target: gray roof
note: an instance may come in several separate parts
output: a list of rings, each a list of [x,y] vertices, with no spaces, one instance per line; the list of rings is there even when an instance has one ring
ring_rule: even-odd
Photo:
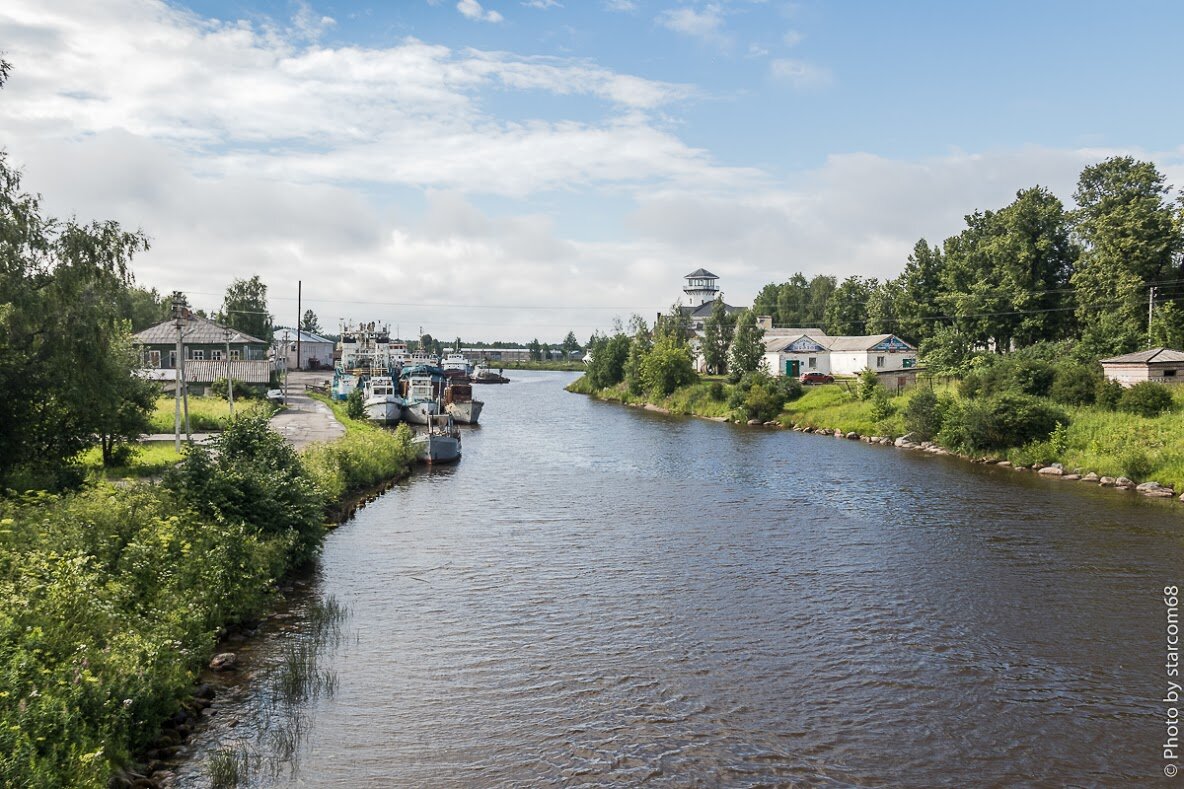
[[[695,306],[679,306],[681,313],[689,315],[693,318],[705,318],[710,316],[713,310],[714,304],[714,300]],[[726,314],[739,313],[745,308],[731,306],[725,303],[723,305]]]
[[[823,329],[815,327],[772,327],[774,328],[765,330],[765,337],[789,337],[798,338],[802,336],[808,336],[822,341],[828,338]]]
[[[701,268],[685,276],[686,279],[699,278],[709,278],[718,279],[718,277],[704,269]]]
[[[804,337],[815,341],[830,351],[866,351],[889,338],[894,338],[910,348],[914,347],[894,335],[888,334],[853,336],[827,336],[821,329],[811,328],[779,328],[765,331],[764,339],[767,351],[779,350]]]
[[[184,320],[182,339],[187,344],[221,344],[228,341],[224,327],[212,321],[190,313]],[[177,332],[174,319],[170,319],[135,334],[133,338],[135,343],[147,345],[176,344]],[[265,341],[234,329],[230,329],[229,342],[233,344],[252,343],[266,345]]]
[[[895,336],[891,334],[878,334],[876,335],[846,336],[839,336],[833,337],[826,343],[831,351],[862,351],[867,350],[889,338]]]
[[[1163,347],[1158,347],[1147,350],[1101,360],[1101,364],[1127,364],[1150,363],[1179,363],[1184,362],[1184,353]]]
[[[295,343],[298,335],[301,343],[324,343],[333,344],[333,341],[316,334],[302,330],[298,331],[290,327],[275,327],[273,330],[273,337],[278,341],[282,341],[284,336],[284,332],[288,333],[289,342]]]
[[[781,351],[803,338],[809,339],[819,344],[825,349],[829,340],[825,335],[809,335],[800,332],[796,334],[791,334],[768,336],[763,337],[763,342],[767,352]]]

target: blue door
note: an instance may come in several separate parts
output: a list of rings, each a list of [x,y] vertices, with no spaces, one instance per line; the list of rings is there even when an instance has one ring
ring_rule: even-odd
[[[788,377],[799,377],[800,373],[800,360],[785,360],[785,375]]]

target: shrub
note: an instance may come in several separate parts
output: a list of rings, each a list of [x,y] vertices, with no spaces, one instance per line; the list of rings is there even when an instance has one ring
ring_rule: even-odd
[[[981,401],[963,401],[949,407],[943,420],[942,435],[944,443],[956,449],[973,451],[998,450],[1019,446],[1035,441],[1047,440],[1059,422],[1068,423],[1068,418],[1062,411],[1031,396],[1006,393]]]
[[[1076,362],[1067,362],[1056,366],[1049,394],[1052,399],[1064,404],[1077,406],[1093,404],[1096,400],[1102,377],[1097,365],[1084,364]]]
[[[1125,389],[1117,381],[1103,378],[1097,382],[1095,397],[1095,402],[1098,406],[1112,411],[1117,409]]]
[[[653,397],[665,397],[680,387],[695,382],[698,377],[694,369],[693,362],[689,348],[686,345],[665,337],[660,339],[641,361],[641,380],[646,391]]]
[[[744,418],[750,420],[770,421],[779,415],[786,400],[786,391],[776,379],[761,371],[744,373],[734,388],[729,399],[729,404],[740,411]]]
[[[786,376],[782,376],[774,379],[779,385],[785,396],[785,401],[787,402],[796,400],[802,396],[804,392],[804,388],[801,382],[798,378]]]
[[[1055,371],[1052,364],[1041,359],[1015,358],[995,366],[994,371],[999,378],[992,392],[1012,391],[1028,395],[1042,397],[1048,395],[1054,380]]]
[[[876,396],[877,391],[884,391],[879,379],[874,370],[866,367],[858,374],[857,387],[857,395],[860,400],[865,401],[869,400]]]
[[[346,410],[348,418],[355,420],[364,420],[366,415],[364,400],[364,392],[359,386],[350,392],[346,400]]]
[[[872,418],[879,422],[881,422],[888,419],[896,413],[896,407],[882,387],[880,387],[873,393],[871,404],[871,408]]]
[[[722,382],[718,381],[715,381],[710,384],[708,391],[711,399],[717,402],[722,402],[725,398],[726,391]]]
[[[243,400],[262,399],[266,394],[265,388],[247,384],[237,379],[233,379],[233,394],[235,401]],[[209,394],[228,400],[228,386],[226,378],[219,378],[212,383],[209,388]]]
[[[931,440],[942,430],[943,410],[936,394],[931,389],[925,389],[915,394],[909,401],[904,412],[904,423],[906,431],[914,434],[915,438],[921,441]]]
[[[1166,411],[1171,410],[1173,403],[1170,389],[1166,385],[1149,382],[1142,382],[1122,392],[1118,402],[1118,409],[1122,411],[1136,414],[1146,417],[1154,417]]]
[[[1137,481],[1144,481],[1152,474],[1154,466],[1151,460],[1145,452],[1136,449],[1128,452],[1121,457],[1121,466],[1125,475]]]
[[[984,393],[984,383],[982,373],[976,371],[965,374],[958,382],[957,387],[959,396],[965,399],[973,399]]]

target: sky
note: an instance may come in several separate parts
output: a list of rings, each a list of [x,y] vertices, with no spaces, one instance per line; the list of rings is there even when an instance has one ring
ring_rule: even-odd
[[[258,274],[268,286],[270,308],[281,325],[297,321],[297,287],[329,332],[342,320],[387,322],[403,336],[558,342],[571,330],[582,340],[637,312],[650,320],[681,296],[682,276],[702,266],[718,275],[726,302],[747,307],[761,287],[794,274],[894,278],[919,238],[937,242],[960,231],[967,213],[1004,206],[1023,188],[1042,184],[1069,205],[1083,166],[1125,153],[1154,162],[1173,184],[1184,186],[1184,115],[1177,55],[1184,5],[1177,2],[780,2],[773,0],[401,0],[367,3],[278,0],[5,0],[0,5],[0,53],[13,67],[0,99],[0,147],[52,216],[115,221],[148,234],[153,246],[132,263],[139,285],[186,292],[194,306],[216,310],[230,281]]]

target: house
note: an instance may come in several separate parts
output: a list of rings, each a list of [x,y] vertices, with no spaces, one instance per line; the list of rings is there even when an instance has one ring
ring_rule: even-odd
[[[848,336],[828,336],[819,328],[766,328],[764,337],[766,369],[772,374],[796,377],[807,372],[817,372],[832,375],[856,375],[866,368],[879,372],[911,369],[917,367],[917,348],[891,334]],[[758,322],[767,326],[768,318],[763,315]]]
[[[689,318],[690,327],[700,339],[704,333],[706,321],[713,311],[715,299],[722,297],[718,284],[718,277],[705,269],[700,268],[684,277],[683,293],[688,299],[688,304],[679,306],[680,312]],[[742,308],[732,306],[725,303],[723,307],[728,314],[741,313]]]
[[[335,345],[333,341],[311,332],[285,327],[276,327],[273,334],[274,338],[275,356],[290,369],[309,369],[313,370],[332,367]]]
[[[1180,383],[1184,377],[1184,352],[1159,347],[1143,351],[1101,360],[1101,364],[1106,377],[1128,387],[1143,382],[1154,382],[1168,384]]]
[[[216,380],[229,377],[246,383],[266,385],[270,380],[273,364],[269,359],[267,342],[186,311],[180,320],[180,329],[185,380],[191,385],[207,386]],[[132,342],[140,347],[145,367],[143,374],[148,378],[168,384],[176,381],[177,367],[178,320],[170,319],[135,334]]]

